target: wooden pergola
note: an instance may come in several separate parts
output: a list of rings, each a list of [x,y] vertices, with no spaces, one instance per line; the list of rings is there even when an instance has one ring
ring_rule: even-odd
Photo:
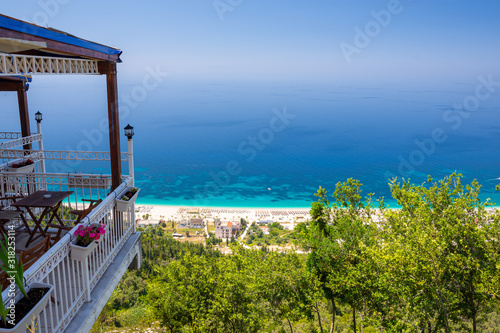
[[[19,115],[22,137],[31,136],[27,97],[28,83],[33,75],[59,75],[64,74],[97,75],[106,75],[109,133],[110,152],[112,183],[111,192],[121,183],[121,170],[117,81],[117,64],[120,60],[121,50],[82,39],[58,30],[42,27],[0,14],[0,91],[16,91],[19,105]],[[24,149],[31,149],[31,144],[24,145]]]

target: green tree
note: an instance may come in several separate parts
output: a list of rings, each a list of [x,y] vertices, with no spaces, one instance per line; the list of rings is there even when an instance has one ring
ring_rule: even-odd
[[[256,251],[248,252],[253,258],[253,269],[251,273],[255,275],[256,284],[255,288],[262,300],[265,300],[268,305],[265,307],[270,317],[279,322],[286,321],[291,332],[293,332],[293,322],[303,319],[312,320],[313,318],[314,301],[319,289],[316,278],[305,270],[304,262],[294,253],[287,254],[275,252],[268,252],[263,258],[261,253]]]
[[[246,220],[242,218],[241,217],[240,222],[242,230],[244,230],[247,226],[248,224]]]
[[[497,214],[490,214],[485,209],[486,204],[479,200],[480,185],[475,181],[466,186],[462,186],[461,175],[453,174],[435,183],[430,176],[427,183],[418,186],[406,181],[400,184],[395,180],[390,184],[392,195],[401,206],[401,210],[384,210],[381,225],[379,256],[387,268],[388,281],[399,287],[395,292],[399,301],[393,306],[395,315],[399,316],[399,320],[421,329],[425,327],[434,331],[441,329],[451,333],[453,323],[459,323],[463,329],[467,329],[463,319],[468,320],[473,332],[477,332],[477,323],[479,312],[490,307],[492,300],[491,293],[499,288],[488,288],[490,280],[498,277],[498,233],[500,232]]]
[[[162,325],[172,332],[178,331],[184,326],[195,332],[257,332],[259,328],[260,316],[254,301],[254,294],[248,290],[252,287],[246,267],[243,263],[245,260],[244,256],[239,255],[215,257],[195,256],[188,253],[182,259],[175,261],[164,267],[157,267],[157,278],[146,287],[148,292],[145,301],[152,308],[156,319],[160,320]]]
[[[213,293],[216,287],[212,266],[205,256],[193,256],[189,254],[179,260],[175,261],[163,268],[156,267],[157,276],[147,287],[147,295],[145,300],[154,310],[154,314],[155,318],[160,320],[161,324],[171,332],[176,332],[186,325],[196,330],[201,323],[205,325],[206,309],[210,307],[208,295]]]
[[[303,248],[310,251],[307,260],[307,268],[319,279],[325,296],[331,304],[332,312],[332,321],[330,332],[335,330],[336,300],[350,305],[352,310],[353,330],[357,331],[356,310],[365,310],[372,295],[372,286],[375,282],[375,278],[370,270],[373,265],[368,249],[374,241],[374,235],[376,228],[371,220],[371,194],[363,201],[361,195],[361,182],[349,178],[346,182],[337,184],[333,194],[334,202],[330,204],[326,190],[320,187],[316,196],[320,199],[312,204],[311,215],[312,219],[309,224],[302,224],[298,226],[297,231],[299,242]]]

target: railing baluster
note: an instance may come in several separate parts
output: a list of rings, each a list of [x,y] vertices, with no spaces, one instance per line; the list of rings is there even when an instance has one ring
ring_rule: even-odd
[[[64,309],[66,310],[70,305],[67,298],[67,287],[68,281],[66,278],[66,269],[67,265],[66,263],[67,257],[65,257],[62,262],[62,281],[64,284],[63,288],[64,292],[62,305],[63,303],[64,305]]]
[[[74,286],[76,279],[74,272],[74,268],[72,266],[72,261],[68,255],[67,259],[68,271],[68,277],[70,282],[71,282],[69,286],[70,293],[69,298],[69,304],[73,303],[71,301],[71,300],[77,297],[76,296],[75,290],[76,286]]]
[[[45,332],[49,332],[49,328],[51,328],[48,326],[47,313],[51,307],[52,306],[49,306],[45,308],[43,312],[43,320],[45,331]],[[41,324],[40,325],[41,327]]]
[[[57,270],[57,285],[59,293],[58,302],[60,303],[60,307],[63,313],[65,312],[64,299],[64,295],[62,286],[63,282],[61,279],[61,273],[60,275],[61,266],[64,266],[62,265],[58,265],[55,270],[56,272]],[[63,260],[61,263],[65,260],[63,258]]]
[[[55,313],[55,317],[56,323],[60,322],[61,319],[60,318],[59,307],[57,307],[57,303],[59,299],[58,295],[57,290],[56,284],[55,284],[57,280],[55,278],[55,268],[51,273],[51,285],[52,283],[55,287],[54,290],[54,294],[53,296],[55,300],[55,307],[54,311]]]
[[[83,297],[85,289],[83,277],[83,266],[82,262],[74,260],[74,265],[75,263],[78,269],[78,281],[79,287],[78,294],[78,298]]]

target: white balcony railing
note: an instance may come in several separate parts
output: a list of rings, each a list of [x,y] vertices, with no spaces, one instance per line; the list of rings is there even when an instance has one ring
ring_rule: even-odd
[[[116,198],[120,197],[132,183],[132,177],[127,177],[117,189],[104,198],[101,204],[84,219],[82,223],[104,223],[107,227],[107,231],[104,235],[102,240],[90,256],[87,263],[73,260],[70,255],[70,248],[69,244],[76,227],[67,234],[46,253],[31,267],[26,271],[24,276],[27,284],[34,282],[41,282],[52,284],[54,288],[51,299],[36,320],[38,324],[37,332],[55,333],[64,331],[84,303],[90,300],[90,294],[108,267],[129,238],[135,231],[135,215],[133,206],[126,212],[116,212]],[[53,188],[57,190],[65,190],[65,187],[77,186],[79,190],[88,190],[101,191],[105,186],[99,180],[96,185],[89,184],[97,180],[89,175],[82,175],[82,179],[89,179],[78,184],[72,184],[68,175],[46,174],[28,174],[19,178],[26,179],[26,183],[21,185],[31,190]],[[0,174],[1,179],[0,184],[13,184],[13,175]],[[8,301],[7,289],[3,294],[4,300]]]
[[[0,54],[0,76],[25,75],[41,74],[45,75],[64,74],[99,74],[98,64],[97,60],[56,57],[38,56],[11,54],[6,53],[4,54]]]
[[[36,150],[15,149],[27,144],[40,143],[43,139],[43,134],[36,134],[26,137],[21,137],[19,133],[13,132],[0,132],[0,138],[11,139],[0,143],[0,197],[8,196],[12,194],[30,194],[38,190],[61,191],[74,191],[73,195],[68,198],[62,203],[72,209],[84,209],[81,199],[101,199],[107,196],[111,187],[111,176],[103,174],[61,173],[44,173],[46,160],[64,160],[73,163],[70,161],[110,161],[110,152],[80,151]],[[7,168],[13,163],[20,162],[29,158],[35,162],[35,171],[25,174],[14,172],[8,172]],[[129,163],[129,171],[131,155],[123,152],[119,155],[121,160]],[[56,169],[65,170],[65,167]]]
[[[0,140],[9,140],[21,138],[22,136],[21,132],[0,132]]]
[[[127,257],[121,265],[131,261],[136,254],[140,261],[140,242],[136,243],[138,238],[130,236],[135,233],[135,218],[134,205],[126,212],[120,212],[115,209],[116,199],[121,197],[129,186],[133,185],[133,166],[131,154],[121,153],[120,160],[129,162],[129,171],[132,170],[131,175],[122,177],[123,183],[111,193],[111,175],[74,173],[45,173],[45,160],[105,161],[111,159],[108,152],[50,151],[46,150],[25,150],[21,147],[28,144],[40,143],[38,148],[42,149],[43,134],[36,134],[26,137],[14,132],[0,132],[0,139],[9,141],[0,141],[0,197],[22,194],[26,196],[39,190],[56,191],[73,191],[71,195],[62,202],[61,216],[63,220],[73,220],[77,217],[69,215],[70,210],[85,208],[82,199],[104,199],[83,221],[83,223],[101,223],[107,225],[107,231],[102,240],[85,262],[73,260],[70,255],[70,242],[76,228],[74,228],[59,241],[32,266],[24,274],[26,284],[34,282],[43,282],[55,286],[50,300],[45,308],[36,319],[37,325],[36,332],[53,333],[63,332],[66,328],[73,331],[74,325],[79,321],[81,309],[88,309],[88,303],[100,312],[99,306],[89,302],[92,290],[96,295],[102,291],[102,283],[106,283],[108,274],[107,268],[114,269],[115,265],[113,261],[118,254],[121,259],[125,252]],[[8,172],[7,168],[13,163],[19,162],[28,158],[35,162],[35,169],[30,173]],[[2,293],[6,304],[9,300],[8,289]],[[96,296],[100,304],[103,300]],[[127,269],[121,266],[120,270]]]
[[[34,134],[30,136],[24,137],[18,137],[9,141],[1,142],[0,145],[0,150],[9,149],[10,149],[33,143],[42,141],[43,136],[40,132],[40,134]],[[12,133],[10,132],[2,132],[5,133]]]
[[[56,191],[73,191],[73,194],[64,200],[62,205],[67,207],[71,210],[84,208],[81,199],[102,199],[106,197],[110,190],[111,186],[111,175],[84,174],[76,173],[63,174],[57,173],[46,173],[34,172],[28,173],[0,172],[0,197],[22,194],[26,196],[39,190]],[[67,211],[63,209],[63,219],[70,219],[71,217],[67,215]]]
[[[75,160],[98,161],[110,161],[110,152],[88,151],[70,151],[48,150],[21,150],[7,149],[5,150],[0,150],[0,158],[5,159],[34,158],[49,160]],[[128,161],[127,153],[122,152],[120,156],[122,161]]]
[[[14,132],[0,132],[0,139],[8,139],[9,141],[0,142],[0,171],[4,170],[10,163],[17,162],[14,160],[29,159],[42,161],[49,160],[64,160],[87,161],[110,161],[110,153],[101,151],[84,151],[50,150],[40,150],[32,149],[28,150],[22,149],[14,149],[24,145],[36,143],[40,144],[43,140],[43,134],[34,134],[23,138],[20,133]],[[130,153],[121,152],[120,157],[121,161],[124,161],[130,163]]]

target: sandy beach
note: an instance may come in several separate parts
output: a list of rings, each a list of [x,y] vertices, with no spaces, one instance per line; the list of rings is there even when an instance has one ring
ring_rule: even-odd
[[[242,218],[250,222],[255,222],[263,220],[277,222],[284,224],[291,224],[290,227],[296,223],[305,221],[310,218],[309,213],[309,209],[305,208],[246,208],[224,207],[190,207],[159,205],[136,205],[135,211],[136,213],[136,221],[151,224],[156,224],[160,221],[171,221],[178,222],[192,218],[202,218],[210,220],[219,219],[225,221],[238,220]]]
[[[223,221],[237,221],[242,218],[251,223],[261,221],[278,222],[288,229],[293,229],[297,223],[306,221],[310,218],[309,209],[303,208],[246,208],[224,207],[193,207],[179,206],[157,205],[136,205],[135,211],[136,215],[136,222],[146,225],[150,225],[157,224],[161,221],[173,221],[177,223],[183,221],[193,218],[202,218],[208,222],[212,222],[216,219]],[[496,210],[500,207],[488,207],[488,211]],[[375,219],[378,219],[378,210],[376,209]]]

